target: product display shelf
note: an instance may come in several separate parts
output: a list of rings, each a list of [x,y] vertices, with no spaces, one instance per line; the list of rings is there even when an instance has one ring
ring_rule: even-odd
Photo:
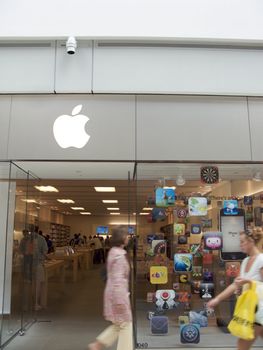
[[[50,226],[50,233],[51,239],[56,247],[58,247],[67,246],[69,241],[70,235],[70,226],[68,226],[60,224],[55,223],[51,223]]]

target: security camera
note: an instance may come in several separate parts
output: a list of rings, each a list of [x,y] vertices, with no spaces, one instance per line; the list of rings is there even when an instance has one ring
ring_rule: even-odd
[[[69,37],[68,38],[66,44],[66,49],[68,54],[72,55],[73,53],[74,55],[77,47],[77,42],[75,38],[76,37],[71,36]]]

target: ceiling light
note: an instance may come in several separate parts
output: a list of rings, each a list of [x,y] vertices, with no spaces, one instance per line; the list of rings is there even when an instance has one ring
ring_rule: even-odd
[[[71,207],[71,209],[76,210],[85,210],[85,208],[81,207]]]
[[[80,212],[81,215],[91,215],[91,213],[89,212]]]
[[[142,212],[140,213],[138,214],[140,215],[149,215],[149,213]]]
[[[260,171],[257,171],[253,176],[252,180],[255,181],[261,181],[262,180],[261,173]]]
[[[94,187],[94,189],[98,192],[116,192],[116,191],[115,187]]]
[[[176,178],[176,184],[179,186],[183,186],[186,182],[183,176],[182,175],[178,175]]]
[[[120,215],[120,213],[118,212],[114,212],[110,213],[110,215]]]
[[[59,192],[58,189],[52,186],[33,186],[40,191],[45,192]]]
[[[143,208],[142,210],[148,211],[149,210],[153,210],[153,208],[147,207]]]
[[[58,202],[66,204],[75,203],[73,200],[69,199],[57,199]]]
[[[36,200],[32,199],[22,199],[22,201],[29,203],[37,203]]]
[[[107,208],[107,210],[121,210],[118,208]]]
[[[103,203],[118,203],[118,200],[102,200]]]

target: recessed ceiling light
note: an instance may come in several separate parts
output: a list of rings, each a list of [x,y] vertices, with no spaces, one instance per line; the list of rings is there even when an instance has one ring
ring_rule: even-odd
[[[45,192],[59,192],[58,189],[52,186],[33,186],[40,191]]]
[[[85,208],[81,207],[71,207],[71,209],[76,210],[85,210]]]
[[[163,189],[171,189],[175,190],[177,188],[174,186],[164,186]]]
[[[94,189],[98,192],[116,192],[116,188],[114,187],[94,187]]]
[[[153,208],[146,207],[141,210],[143,210],[147,211],[148,210],[153,210]]]
[[[118,208],[113,208],[115,207],[111,208],[107,208],[107,210],[121,210]]]
[[[262,177],[260,171],[257,171],[253,176],[252,180],[255,181],[261,181],[262,179]]]
[[[120,213],[118,212],[114,212],[110,213],[110,215],[120,215]]]
[[[138,214],[140,215],[149,215],[149,213],[142,212],[140,213]]]
[[[102,200],[103,203],[118,203],[118,200]]]
[[[58,202],[66,204],[73,203],[75,203],[73,200],[69,199],[57,199]]]
[[[186,182],[186,181],[182,175],[178,175],[176,178],[176,184],[179,186],[183,186]]]
[[[36,200],[32,199],[22,199],[22,201],[29,203],[37,203]]]
[[[89,212],[80,212],[81,215],[91,215],[91,213]]]

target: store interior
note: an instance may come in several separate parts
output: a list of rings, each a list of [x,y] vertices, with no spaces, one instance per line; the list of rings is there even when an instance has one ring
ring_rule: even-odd
[[[132,268],[131,290],[134,319],[135,340],[138,348],[179,348],[192,346],[204,348],[219,347],[234,347],[236,339],[227,332],[227,324],[231,318],[235,303],[235,297],[230,298],[213,312],[207,309],[205,303],[232,282],[239,268],[241,258],[237,234],[229,246],[223,243],[226,238],[223,231],[228,219],[238,220],[233,224],[235,229],[262,226],[263,198],[263,164],[240,163],[230,164],[155,162],[148,163],[120,162],[29,162],[1,163],[1,181],[9,181],[9,200],[13,195],[14,216],[10,210],[6,221],[13,224],[12,250],[11,293],[5,290],[4,299],[10,307],[1,316],[1,345],[10,340],[17,332],[26,333],[29,328],[31,333],[55,320],[62,320],[74,314],[74,324],[84,322],[79,335],[83,342],[92,341],[91,337],[105,325],[102,315],[102,299],[104,284],[101,274],[103,262],[94,264],[93,247],[88,237],[98,235],[105,240],[115,225],[126,225],[130,239],[128,250]],[[24,229],[33,230],[37,225],[44,236],[49,235],[54,248],[47,263],[47,282],[44,307],[36,311],[34,303],[34,282],[28,283],[23,268],[23,256],[20,249]],[[182,338],[182,327],[189,323],[199,326],[194,330],[199,334],[192,343]],[[202,238],[210,235],[219,239],[221,243],[210,247]],[[83,238],[71,251],[67,248],[75,233]],[[166,276],[163,281],[151,277],[161,272]],[[153,317],[162,321],[160,328],[156,329]],[[65,316],[65,303],[71,304],[71,311]],[[262,338],[254,344],[258,348],[262,347]],[[7,252],[5,259],[6,263],[10,257]],[[90,327],[91,331],[86,333],[85,329]],[[62,254],[67,256],[63,261]]]

